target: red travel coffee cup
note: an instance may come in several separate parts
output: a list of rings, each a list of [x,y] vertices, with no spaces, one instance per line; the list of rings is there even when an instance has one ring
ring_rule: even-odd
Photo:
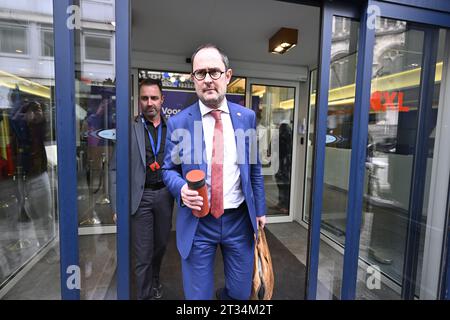
[[[192,170],[187,173],[186,178],[189,189],[193,190],[198,191],[199,195],[203,198],[203,205],[200,211],[196,210],[192,210],[194,215],[199,218],[206,216],[209,212],[209,207],[207,187],[205,179],[205,173],[201,170]]]

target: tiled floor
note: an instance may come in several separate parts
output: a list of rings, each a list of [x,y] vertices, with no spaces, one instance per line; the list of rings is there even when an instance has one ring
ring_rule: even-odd
[[[333,299],[333,295],[340,298],[340,292],[342,281],[342,273],[343,259],[342,254],[325,242],[321,240],[319,258],[319,270],[318,277],[321,284],[318,288],[317,295],[318,299]],[[307,255],[307,230],[302,226],[296,222],[288,223],[270,224],[268,228],[297,258],[301,262],[306,265]],[[368,275],[366,269],[360,267],[358,273],[357,294],[357,299],[398,299],[399,295],[381,282],[381,289],[369,289],[366,285]]]
[[[116,255],[115,234],[104,234],[102,235],[85,235],[79,237],[80,267],[81,299],[86,300],[101,300],[105,298],[116,269]],[[48,300],[61,299],[60,286],[60,268],[59,249],[57,244],[53,244],[54,247],[31,268],[2,299],[19,299]]]
[[[80,257],[82,289],[81,295],[83,299],[113,299],[115,289],[110,287],[113,280],[116,262],[115,253],[115,234],[104,235],[80,236]],[[60,299],[59,282],[59,266],[58,249],[54,249],[44,256],[2,299]],[[320,250],[319,275],[318,299],[332,299],[340,296],[340,287],[342,279],[342,255],[322,240]],[[306,265],[307,249],[307,229],[295,222],[289,223],[269,224],[268,228],[293,254],[302,264]],[[366,285],[365,280],[367,276],[366,272],[361,267],[358,274],[357,299],[398,299],[398,295],[382,284],[381,289],[369,290]]]

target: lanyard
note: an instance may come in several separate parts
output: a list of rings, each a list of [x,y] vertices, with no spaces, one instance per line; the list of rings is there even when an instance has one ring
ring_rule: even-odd
[[[143,117],[141,117],[142,122],[148,134],[150,142],[155,159],[155,163],[159,152],[161,144],[162,126],[162,122],[158,127],[158,131],[157,142],[156,151],[155,148],[155,144],[152,136],[149,130]]]

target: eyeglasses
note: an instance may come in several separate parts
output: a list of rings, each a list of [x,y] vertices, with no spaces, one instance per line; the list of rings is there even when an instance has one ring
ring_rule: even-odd
[[[198,80],[203,80],[205,79],[207,74],[214,80],[218,80],[221,76],[225,72],[218,69],[209,69],[211,70],[205,69],[201,69],[197,70],[192,73],[194,77]]]

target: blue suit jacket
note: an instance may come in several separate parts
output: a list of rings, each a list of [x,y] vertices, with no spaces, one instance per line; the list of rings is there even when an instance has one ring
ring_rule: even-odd
[[[163,181],[177,201],[178,207],[176,228],[177,244],[181,257],[185,259],[189,256],[199,219],[193,215],[191,209],[182,205],[181,198],[181,189],[186,182],[185,177],[188,172],[194,169],[200,169],[207,173],[207,163],[203,157],[205,146],[203,135],[202,118],[198,102],[169,118],[167,125],[167,131],[164,163],[162,169]],[[256,217],[265,215],[266,211],[265,200],[264,181],[261,172],[261,165],[257,149],[256,134],[252,137],[247,136],[243,139],[236,139],[236,144],[239,162],[241,185],[254,231],[257,236],[257,228]],[[235,132],[245,133],[249,129],[256,129],[256,117],[254,111],[228,101],[230,115]],[[194,138],[194,131],[198,133]],[[179,158],[175,157],[178,153]]]

